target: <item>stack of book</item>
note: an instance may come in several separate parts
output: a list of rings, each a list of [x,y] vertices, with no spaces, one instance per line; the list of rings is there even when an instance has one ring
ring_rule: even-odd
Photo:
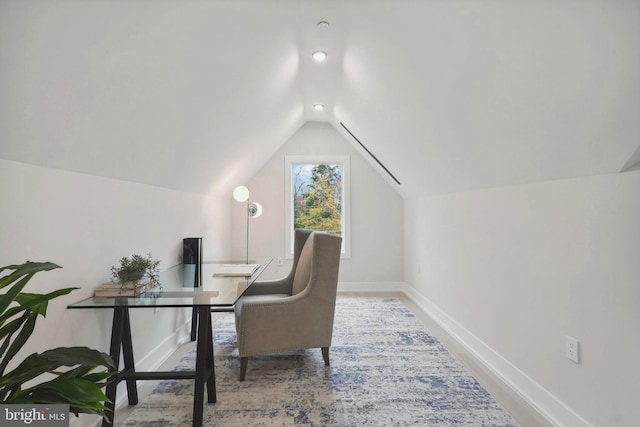
[[[128,285],[124,286],[118,283],[113,283],[111,284],[105,284],[95,289],[94,293],[94,297],[114,298],[115,297],[135,297],[151,289],[150,283],[144,283],[136,285]]]

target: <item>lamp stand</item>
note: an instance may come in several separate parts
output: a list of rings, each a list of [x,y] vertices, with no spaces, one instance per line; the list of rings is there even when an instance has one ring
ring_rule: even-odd
[[[246,264],[249,264],[249,226],[250,217],[257,217],[261,216],[262,212],[262,206],[258,203],[252,203],[250,200],[250,193],[248,188],[244,186],[239,186],[234,189],[233,193],[233,197],[236,201],[240,202],[244,202],[246,200],[247,203],[245,215],[246,213]]]
[[[249,222],[250,218],[249,211],[250,202],[248,198],[247,202],[246,219],[246,264],[249,264]]]

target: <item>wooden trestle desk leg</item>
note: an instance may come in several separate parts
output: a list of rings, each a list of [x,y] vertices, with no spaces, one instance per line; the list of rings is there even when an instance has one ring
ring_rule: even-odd
[[[138,397],[135,377],[128,378],[126,375],[135,372],[135,365],[133,355],[131,330],[128,306],[114,307],[114,310],[110,347],[110,355],[117,369],[119,369],[120,355],[122,351],[124,362],[124,368],[106,388],[106,395],[109,401],[105,405],[108,410],[108,415],[110,418],[110,422],[103,420],[102,427],[112,427],[115,415],[115,404],[117,388],[118,383],[124,378],[127,384],[127,392],[129,404],[134,405],[138,403]]]
[[[197,343],[195,385],[194,395],[193,424],[194,427],[201,427],[203,424],[204,392],[205,384],[207,389],[208,403],[216,403],[215,374],[215,370],[213,356],[213,345],[210,307],[206,306],[198,306],[198,332]]]
[[[136,405],[138,401],[136,379],[176,379],[176,373],[171,372],[143,373],[136,373],[133,354],[131,329],[128,306],[114,307],[114,313],[110,349],[110,355],[118,368],[122,352],[124,368],[106,388],[106,395],[111,403],[106,403],[111,420],[109,421],[103,420],[103,427],[113,427],[115,401],[118,383],[124,379],[127,384],[127,392],[129,405]],[[213,342],[210,306],[197,307],[198,325],[196,364],[195,372],[191,371],[185,378],[193,378],[195,383],[194,398],[193,427],[202,427],[203,423],[204,397],[205,384],[209,403],[216,403],[215,372],[213,354]]]
[[[197,337],[198,314],[198,310],[195,306],[194,308],[193,306],[192,313],[191,335],[190,337],[191,341],[195,341]]]

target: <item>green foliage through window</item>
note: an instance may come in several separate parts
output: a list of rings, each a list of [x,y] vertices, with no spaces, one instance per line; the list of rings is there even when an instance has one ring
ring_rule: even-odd
[[[302,228],[323,231],[338,235],[342,235],[342,187],[343,177],[342,164],[320,164],[292,163],[293,188],[294,228]]]

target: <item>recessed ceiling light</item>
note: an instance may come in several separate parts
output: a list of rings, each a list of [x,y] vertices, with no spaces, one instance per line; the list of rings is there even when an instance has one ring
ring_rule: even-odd
[[[322,62],[326,60],[327,56],[327,53],[323,51],[314,51],[312,55],[313,59],[318,62]]]
[[[319,111],[320,111],[324,110],[325,106],[322,104],[314,104],[313,106],[314,110]]]
[[[320,21],[317,23],[317,27],[320,29],[327,29],[329,27],[329,23],[326,21]]]

